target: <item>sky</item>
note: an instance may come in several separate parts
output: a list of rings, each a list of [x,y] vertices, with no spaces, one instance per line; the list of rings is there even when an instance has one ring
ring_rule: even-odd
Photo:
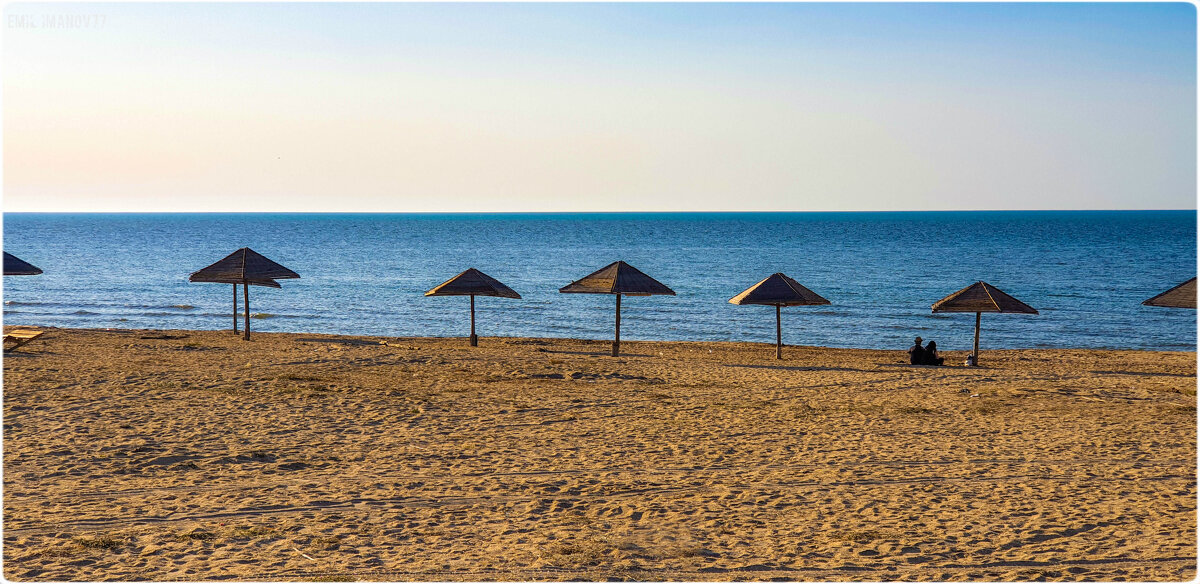
[[[3,211],[548,212],[603,211],[804,211],[1046,209],[1196,209],[1197,195],[1196,7],[1186,3],[695,4],[691,3],[353,4],[6,3],[3,37]]]

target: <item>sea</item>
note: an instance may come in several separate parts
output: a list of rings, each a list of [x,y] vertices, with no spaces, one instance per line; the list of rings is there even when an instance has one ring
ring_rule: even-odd
[[[558,288],[621,259],[672,288],[678,295],[622,298],[621,337],[627,340],[740,341],[775,343],[774,307],[732,305],[727,300],[775,272],[782,272],[831,301],[827,306],[785,307],[782,312],[784,344],[833,347],[907,349],[915,335],[936,340],[942,352],[971,349],[975,314],[932,314],[932,303],[977,281],[985,281],[1036,308],[1040,314],[983,314],[980,348],[1103,348],[1195,351],[1197,311],[1143,306],[1142,301],[1197,275],[1197,214],[1189,211],[1071,211],[741,213],[445,214],[4,213],[3,249],[45,270],[42,275],[3,277],[4,324],[84,328],[213,330],[232,327],[232,285],[188,282],[188,275],[246,246],[300,274],[300,279],[281,280],[282,289],[251,287],[252,330],[402,337],[414,336],[465,337],[469,331],[469,300],[465,297],[425,297],[423,293],[468,268],[476,268],[517,290],[522,299],[477,298],[477,329],[485,344],[487,336],[612,339],[615,301],[610,295],[560,294]]]

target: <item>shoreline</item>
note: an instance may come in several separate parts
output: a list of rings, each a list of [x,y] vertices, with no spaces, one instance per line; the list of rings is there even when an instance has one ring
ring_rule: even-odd
[[[613,359],[607,341],[481,338],[477,348],[462,338],[383,338],[294,333],[256,333],[250,343],[227,331],[55,329],[4,358],[4,575],[11,580],[419,580],[424,581],[533,580],[981,580],[1187,581],[1196,576],[1196,360],[1194,352],[1067,350],[985,350],[978,368],[910,366],[903,351],[787,347],[778,361],[770,344],[622,341],[629,353]]]
[[[232,329],[206,329],[67,327],[40,325],[6,324],[2,325],[5,330],[15,328],[31,328],[49,331],[102,332],[118,334],[134,334],[172,333],[176,334],[227,333],[234,337]],[[449,342],[461,340],[465,346],[468,340],[467,336],[408,336],[329,333],[312,331],[300,332],[278,331],[257,331],[253,329],[251,342],[260,335],[269,336],[297,337],[302,336],[341,337],[361,340],[370,339],[379,340]],[[1065,347],[1034,347],[990,349],[985,346],[980,349],[981,355],[993,353],[1042,351],[1047,352],[1070,351],[1156,353],[1196,353],[1197,349],[1187,350],[1164,349]],[[622,337],[621,344],[692,345],[707,345],[741,347],[766,347],[773,350],[775,343],[767,341],[646,340],[635,340]],[[501,342],[537,341],[541,342],[588,343],[611,346],[612,339],[587,339],[576,337],[512,337],[479,335],[480,343],[490,340]],[[907,348],[849,347],[832,347],[817,345],[795,345],[784,343],[783,348],[837,351],[864,351],[906,354]],[[938,353],[947,357],[944,367],[961,366],[961,362],[953,363],[949,355],[959,355],[963,358],[970,353],[970,349],[942,349]],[[237,335],[243,334],[240,328]]]

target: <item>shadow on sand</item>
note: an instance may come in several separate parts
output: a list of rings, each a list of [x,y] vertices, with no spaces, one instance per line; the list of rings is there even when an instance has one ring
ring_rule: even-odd
[[[22,358],[33,358],[44,355],[50,355],[57,354],[51,351],[39,350],[35,350],[28,347],[21,347],[14,351],[3,351],[3,359]]]
[[[992,369],[986,365],[982,365],[971,367],[952,365],[916,365],[905,363],[876,363],[877,366],[890,368],[913,369],[943,370],[966,371],[987,371]]]
[[[1194,378],[1197,376],[1193,374],[1181,374],[1171,373],[1149,372],[1125,371],[1105,371],[1095,370],[1090,372],[1094,374],[1123,375],[1128,375],[1154,377],[1166,377],[1189,378]]]
[[[380,341],[373,341],[358,339],[328,338],[301,338],[296,341],[305,342],[330,343],[357,346],[386,346]]]
[[[539,352],[559,354],[569,354],[591,356],[600,356],[611,357],[611,352],[609,351],[594,352],[590,351],[575,351],[563,350],[539,349]],[[650,357],[653,355],[634,353],[627,353],[623,352],[616,358],[629,357]]]
[[[732,367],[794,371],[838,371],[855,372],[876,373],[879,371],[868,369],[849,368],[839,367],[796,366],[770,365],[734,364],[723,364],[723,366]]]

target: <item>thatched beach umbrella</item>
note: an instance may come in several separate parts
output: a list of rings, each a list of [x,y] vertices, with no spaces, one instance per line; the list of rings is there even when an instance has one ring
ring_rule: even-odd
[[[996,313],[1015,313],[1038,314],[1037,310],[1018,300],[989,284],[979,281],[942,299],[932,305],[932,313],[947,312],[976,312],[976,318],[973,355],[973,362],[977,367],[979,355],[979,338],[981,313],[985,312]]]
[[[1143,305],[1149,306],[1197,309],[1197,278],[1193,278],[1143,302]]]
[[[673,290],[626,263],[622,261],[617,261],[579,280],[560,288],[559,293],[577,293],[612,294],[616,296],[616,307],[615,332],[611,356],[619,356],[620,330],[620,316],[621,296],[676,295]]]
[[[241,248],[219,261],[191,274],[188,281],[197,282],[230,283],[234,288],[234,320],[236,333],[236,289],[239,282],[243,287],[245,323],[244,340],[250,340],[250,308],[248,286],[253,285],[278,288],[281,286],[274,280],[281,279],[300,278],[298,274],[248,248]]]
[[[477,346],[477,340],[475,322],[475,296],[487,296],[520,299],[520,295],[502,283],[474,268],[470,268],[456,276],[426,292],[424,296],[459,296],[466,295],[470,296],[470,346]]]
[[[782,273],[776,273],[761,281],[729,300],[730,303],[737,305],[772,305],[776,307],[777,335],[777,359],[782,359],[781,314],[781,307],[786,306],[815,305],[829,305],[830,302]]]
[[[41,269],[26,262],[7,252],[3,252],[3,275],[7,276],[12,275],[36,275],[44,273]]]

